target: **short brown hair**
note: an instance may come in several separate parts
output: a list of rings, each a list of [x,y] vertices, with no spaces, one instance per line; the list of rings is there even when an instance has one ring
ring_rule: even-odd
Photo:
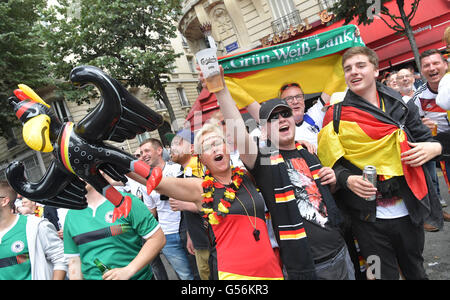
[[[153,148],[155,149],[160,148],[164,148],[163,145],[160,140],[153,138],[149,138],[140,143],[140,147],[145,144],[150,143],[151,143]]]
[[[367,47],[359,46],[358,47],[354,47],[350,48],[343,54],[342,59],[342,66],[344,66],[344,63],[350,58],[356,55],[364,55],[368,57],[370,63],[374,65],[377,70],[379,66],[379,60],[377,55],[375,51]]]
[[[1,182],[0,180],[0,196],[9,197],[10,201],[9,202],[9,207],[13,209],[15,205],[15,201],[17,197],[17,193],[12,189],[7,181],[2,180]]]
[[[420,54],[420,61],[422,64],[422,59],[430,56],[435,54],[439,54],[440,58],[441,56],[442,61],[446,63],[446,60],[440,51],[436,49],[430,49],[425,51]]]

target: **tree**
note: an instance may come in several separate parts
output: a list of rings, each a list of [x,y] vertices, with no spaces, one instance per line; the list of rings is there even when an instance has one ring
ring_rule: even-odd
[[[168,110],[170,118],[174,121],[175,117],[172,107],[164,89],[175,58],[179,56],[170,46],[170,39],[176,36],[175,20],[181,12],[180,1],[174,0],[168,1],[156,0],[144,1],[132,0],[128,1],[116,0],[111,1],[91,0],[57,0],[57,5],[49,7],[46,14],[43,30],[51,56],[54,75],[61,78],[66,78],[73,67],[83,64],[93,65],[107,71],[111,76],[120,80],[127,86],[139,87],[144,86],[150,89],[156,98],[162,100]],[[60,86],[65,99],[81,102],[88,101],[89,95],[81,91],[72,89],[67,82],[62,82]]]
[[[40,13],[46,4],[46,0],[27,0],[23,1],[4,1],[0,2],[0,72],[0,98],[1,102],[0,109],[0,135],[8,139],[11,128],[19,124],[12,109],[7,102],[7,98],[12,95],[13,90],[18,88],[17,85],[21,83],[31,86],[40,86],[47,85],[51,82],[48,76],[48,60],[43,41],[38,33],[38,28],[40,17]]]
[[[354,18],[357,18],[358,25],[362,24],[366,25],[372,23],[376,14],[389,28],[402,35],[406,35],[408,39],[412,49],[417,67],[420,72],[420,58],[419,51],[417,46],[412,28],[411,23],[419,7],[420,0],[406,1],[410,3],[409,12],[405,0],[395,0],[399,10],[400,15],[395,15],[384,5],[392,0],[369,0],[365,1],[357,0],[341,0],[333,6],[332,11],[335,15],[337,20],[341,20],[344,19],[346,24],[350,23]]]

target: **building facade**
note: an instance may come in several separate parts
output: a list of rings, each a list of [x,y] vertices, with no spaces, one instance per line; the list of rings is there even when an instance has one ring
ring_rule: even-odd
[[[325,26],[332,18],[327,11],[337,0],[182,0],[183,14],[179,22],[179,29],[186,39],[189,46],[194,53],[208,46],[200,29],[200,25],[210,23],[211,27],[211,33],[217,44],[218,56],[224,56],[285,41],[298,37],[319,26]]]

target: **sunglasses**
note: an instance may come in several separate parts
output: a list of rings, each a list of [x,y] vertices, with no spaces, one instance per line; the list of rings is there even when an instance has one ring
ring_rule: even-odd
[[[273,120],[278,120],[280,116],[280,115],[284,118],[288,118],[292,116],[292,111],[290,110],[282,110],[271,114],[268,119],[268,122],[271,122]]]

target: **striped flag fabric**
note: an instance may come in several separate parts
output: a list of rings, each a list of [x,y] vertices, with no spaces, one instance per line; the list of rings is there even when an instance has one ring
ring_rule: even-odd
[[[335,92],[343,92],[346,87],[341,61],[343,52],[350,47],[359,46],[364,46],[357,27],[353,25],[347,25],[312,36],[265,48],[260,48],[241,53],[220,58],[219,63],[223,66],[225,74],[225,81],[232,96],[240,109],[247,106],[255,101],[260,103],[278,96],[279,89],[285,84],[295,82],[300,84],[305,94],[310,94],[324,92],[331,95]]]

